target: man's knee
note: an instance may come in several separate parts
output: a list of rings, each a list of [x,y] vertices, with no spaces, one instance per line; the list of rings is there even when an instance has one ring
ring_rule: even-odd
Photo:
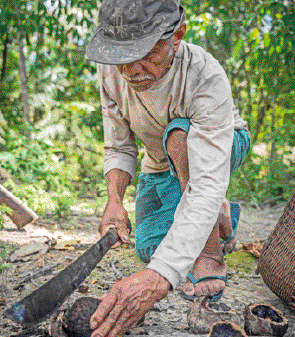
[[[136,253],[142,262],[147,263],[149,263],[151,259],[151,257],[154,253],[157,248],[157,245],[151,245],[151,246],[144,248],[136,247]]]
[[[174,129],[169,132],[167,139],[167,150],[168,154],[171,158],[182,156],[187,156],[187,132],[181,129]]]

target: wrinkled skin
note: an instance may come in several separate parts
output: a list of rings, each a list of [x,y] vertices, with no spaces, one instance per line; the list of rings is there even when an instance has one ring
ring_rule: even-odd
[[[102,301],[97,310],[92,317],[90,321],[91,328],[96,330],[92,333],[91,337],[109,337],[122,336],[125,331],[153,307],[154,303],[159,301],[167,296],[170,286],[169,282],[154,271],[150,269],[145,270],[128,277],[115,284],[108,293],[99,298]]]
[[[129,236],[129,231],[127,227],[128,214],[123,205],[123,200],[125,191],[130,181],[131,177],[128,173],[118,169],[113,169],[106,174],[105,178],[108,190],[108,200],[104,210],[103,216],[101,221],[98,227],[98,230],[101,236],[104,236],[110,228],[115,228],[119,237],[119,239],[115,245],[111,248],[116,248],[123,243],[127,244],[131,244]]]
[[[129,64],[119,65],[117,67],[121,75],[127,82],[129,87],[138,92],[142,92],[149,89],[159,80],[166,75],[170,68],[175,54],[186,31],[186,26],[184,23],[175,34],[170,38],[166,40],[159,40],[152,50],[142,59]]]
[[[106,205],[104,212],[103,219],[99,225],[98,229],[101,235],[104,236],[110,228],[116,228],[119,238],[118,242],[111,248],[116,248],[122,244],[131,244],[129,235],[129,231],[127,227],[128,214],[121,203],[109,199]]]

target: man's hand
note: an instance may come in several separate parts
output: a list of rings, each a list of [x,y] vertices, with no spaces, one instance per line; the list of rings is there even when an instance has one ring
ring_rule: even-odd
[[[131,244],[129,237],[129,231],[127,227],[128,214],[123,205],[123,201],[124,195],[126,188],[130,182],[131,178],[130,174],[124,171],[117,169],[112,169],[107,173],[105,177],[108,191],[108,201],[104,211],[103,217],[98,229],[102,237],[111,228],[115,228],[119,237],[118,242],[111,248],[115,248],[122,244],[122,243]]]
[[[131,244],[129,236],[129,231],[127,227],[128,215],[127,211],[123,207],[121,203],[115,200],[109,200],[105,208],[102,220],[99,225],[98,230],[101,236],[105,235],[107,231],[111,228],[115,228],[119,237],[118,242],[111,248],[116,248],[122,244],[122,243]]]
[[[92,333],[91,337],[115,337],[122,336],[125,331],[134,323],[138,321],[141,317],[153,307],[154,303],[166,297],[169,290],[170,284],[167,280],[156,272],[150,269],[147,269],[128,277],[115,284],[107,295],[102,297],[102,301],[90,321],[91,328],[96,330]]]

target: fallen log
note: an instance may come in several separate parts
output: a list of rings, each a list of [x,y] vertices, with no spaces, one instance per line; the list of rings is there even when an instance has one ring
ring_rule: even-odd
[[[4,187],[0,184],[0,204],[3,204],[7,206],[12,210],[12,214],[7,214],[18,228],[19,229],[21,229],[26,225],[38,219],[38,215],[21,201],[20,199],[16,197],[9,191]]]

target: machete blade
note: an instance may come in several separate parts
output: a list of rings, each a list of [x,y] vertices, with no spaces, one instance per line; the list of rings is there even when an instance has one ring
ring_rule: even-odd
[[[86,278],[101,260],[108,251],[118,240],[118,236],[115,229],[110,229],[100,240],[64,269],[51,279],[40,287],[13,305],[4,312],[4,316],[23,326],[30,326],[41,322],[53,313],[77,288]],[[128,219],[128,228],[131,229],[131,225]]]

